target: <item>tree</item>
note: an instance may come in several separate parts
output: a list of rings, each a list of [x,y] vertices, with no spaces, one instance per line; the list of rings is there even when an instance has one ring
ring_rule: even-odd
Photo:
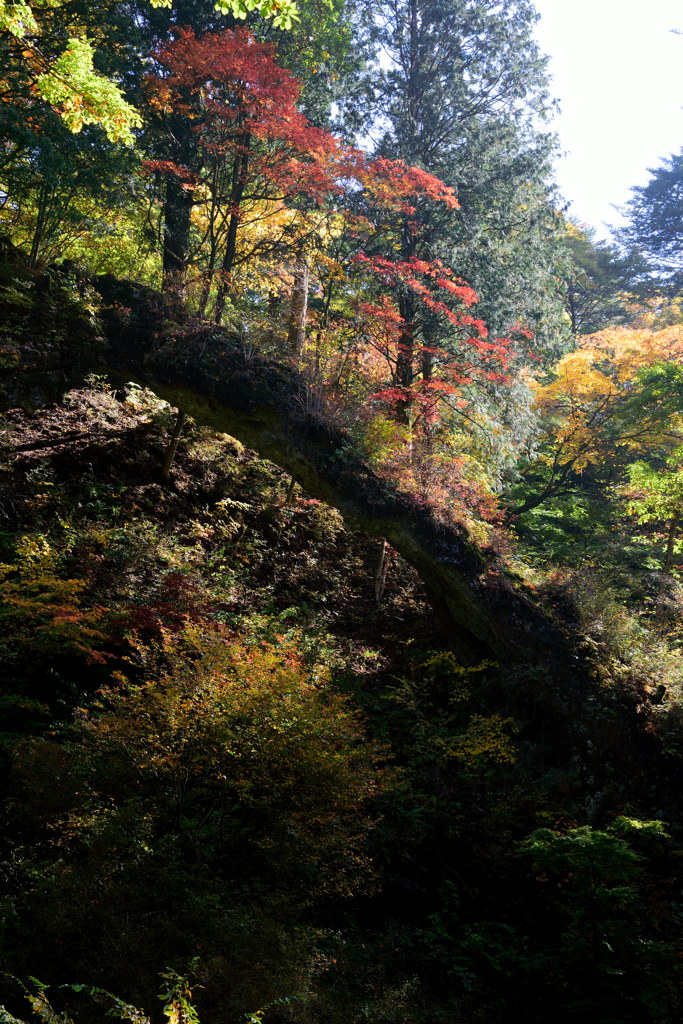
[[[140,116],[125,99],[119,86],[112,80],[98,73],[94,65],[95,50],[75,18],[73,31],[61,52],[51,53],[42,45],[46,37],[43,21],[54,10],[66,7],[64,0],[36,0],[31,4],[23,0],[0,0],[0,37],[10,51],[18,52],[21,64],[35,94],[52,105],[72,131],[79,132],[84,124],[100,124],[112,141],[133,142],[133,129],[141,126]],[[274,25],[281,29],[291,28],[294,20],[298,20],[298,10],[293,0],[215,0],[215,10],[241,20],[254,10],[266,18],[272,18]],[[153,8],[173,8],[173,0],[147,0]]]
[[[650,280],[660,280],[678,293],[683,286],[683,150],[678,154],[674,154],[664,160],[658,168],[650,170],[651,178],[645,186],[637,186],[632,189],[633,197],[623,210],[629,221],[628,225],[617,232],[618,241],[628,251],[633,251],[642,256],[650,266]]]
[[[572,485],[589,466],[609,473],[614,481],[636,452],[673,449],[680,440],[683,405],[683,332],[679,325],[659,331],[612,328],[583,338],[578,348],[564,356],[553,369],[550,380],[536,386],[536,407],[541,419],[543,433],[539,452],[525,471],[537,481],[533,492],[509,511],[510,516],[522,515]]]
[[[137,683],[119,678],[94,706],[82,710],[66,745],[49,738],[27,743],[15,759],[16,781],[33,813],[20,810],[14,820],[18,844],[39,833],[50,838],[43,849],[41,871],[45,889],[28,885],[22,914],[2,937],[10,946],[31,922],[44,943],[42,963],[48,976],[74,971],[91,977],[94,970],[117,989],[139,996],[155,971],[186,950],[210,949],[220,965],[222,1004],[234,1020],[244,1015],[257,991],[260,1006],[280,990],[297,993],[316,939],[314,910],[324,902],[370,891],[374,880],[368,843],[374,826],[372,804],[385,785],[381,748],[368,737],[348,703],[330,688],[323,669],[307,670],[293,645],[248,642],[202,623],[188,629],[178,645],[138,652]],[[39,781],[57,765],[63,785],[56,805]],[[123,906],[134,923],[123,926],[120,916]],[[49,941],[56,928],[62,941]]]
[[[288,29],[292,27],[293,21],[298,20],[298,11],[296,3],[291,0],[215,0],[215,9],[222,14],[231,16],[238,19],[246,19],[251,12],[255,11],[265,18],[272,18],[274,24],[277,28]],[[153,7],[171,9],[174,5],[172,0],[149,0]]]
[[[386,105],[384,111],[389,121],[382,146],[399,152],[403,158],[435,169],[457,153],[472,129],[507,110],[509,120],[523,124],[530,109],[539,109],[545,101],[544,63],[533,41],[532,32],[537,15],[528,0],[515,0],[503,8],[494,0],[476,4],[455,0],[382,0],[370,34],[376,46],[384,48],[390,63],[378,76],[377,94]]]
[[[654,969],[662,954],[657,927],[652,928],[652,911],[648,905],[646,865],[649,858],[659,857],[669,837],[662,822],[618,816],[603,830],[586,825],[562,829],[538,828],[519,847],[531,861],[537,886],[544,892],[537,905],[535,927],[543,920],[545,927],[542,933],[553,936],[553,949],[546,952],[551,966],[553,991],[560,1020],[633,1021],[649,1016],[650,1001],[642,994],[647,985],[629,987],[624,981],[641,972],[645,976]],[[665,999],[657,1002],[657,1009],[664,1005],[663,1013],[651,1018],[663,1020],[669,1015]]]
[[[629,486],[627,490],[628,499],[627,508],[640,524],[660,524],[664,526],[666,541],[663,568],[664,572],[669,572],[673,565],[675,546],[683,516],[683,466],[682,462],[683,450],[678,449],[665,460],[664,465],[658,469],[644,462],[635,463],[629,467]]]
[[[9,74],[3,77],[3,91],[9,99],[21,98],[29,105],[38,97],[52,105],[59,113],[70,130],[77,133],[87,124],[101,125],[111,141],[133,142],[133,130],[141,124],[140,116],[126,100],[117,84],[97,71],[94,65],[95,52],[91,43],[83,34],[73,34],[54,50],[51,46],[51,21],[63,17],[63,2],[34,4],[34,8],[40,8],[40,21],[31,6],[23,0],[9,4],[3,0],[0,4],[0,46]]]
[[[463,212],[456,218],[436,210],[419,243],[408,241],[402,257],[440,258],[458,270],[480,296],[482,315],[494,334],[505,334],[521,321],[542,339],[549,339],[559,326],[561,310],[554,278],[556,251],[552,238],[556,222],[552,193],[547,184],[552,141],[536,130],[547,104],[544,61],[532,36],[536,13],[527,0],[502,5],[495,0],[475,4],[464,0],[385,0],[367,35],[385,55],[381,68],[374,68],[381,129],[386,124],[378,148],[382,154],[420,165],[455,188]]]
[[[37,0],[32,5],[22,2],[0,4],[0,52],[4,66],[2,81],[3,100],[0,124],[6,139],[0,164],[11,171],[18,160],[17,173],[6,173],[2,182],[13,211],[18,201],[25,213],[26,186],[22,179],[19,196],[12,190],[22,174],[36,183],[36,208],[49,206],[53,221],[61,208],[68,220],[77,221],[75,208],[51,201],[56,183],[46,171],[44,125],[49,124],[48,138],[58,140],[53,152],[74,152],[75,146],[50,123],[51,112],[60,118],[66,130],[77,134],[82,144],[84,127],[102,129],[110,142],[130,144],[141,139],[145,110],[140,88],[144,71],[149,69],[149,50],[164,39],[173,25],[191,23],[205,29],[246,17],[250,12],[269,18],[276,31],[292,27],[299,15],[291,1],[242,0],[201,0],[191,4],[183,0],[145,0],[125,5],[116,0],[105,0],[96,6],[77,1],[67,4],[60,0]],[[95,134],[89,131],[83,148],[99,160],[103,178],[123,159],[116,148],[102,146]],[[143,219],[135,189],[127,188],[131,199],[128,227],[136,219],[136,250],[147,248],[141,239]],[[116,220],[122,217],[122,197],[119,189]],[[91,214],[79,217],[82,225],[93,221]],[[106,236],[110,229],[101,222],[98,233]],[[39,209],[37,216],[40,240],[43,219]],[[55,187],[64,196],[61,181]],[[22,215],[22,235],[26,218]]]
[[[628,323],[632,317],[628,292],[634,281],[637,272],[634,259],[620,256],[618,250],[610,244],[596,240],[595,231],[567,221],[564,243],[568,251],[569,260],[564,280],[567,312],[570,318],[571,332],[574,336],[595,333],[603,328]]]
[[[98,126],[85,126],[78,135],[73,134],[49,107],[34,111],[30,124],[17,123],[12,129],[15,151],[0,173],[0,180],[7,199],[0,211],[0,224],[28,254],[31,265],[67,258],[82,261],[86,253],[93,270],[114,269],[125,261],[141,275],[144,257],[142,187],[135,173],[137,162],[130,148],[112,145]],[[137,252],[129,244],[132,235]]]
[[[557,350],[567,332],[558,274],[560,252],[554,236],[559,221],[549,177],[552,140],[537,130],[547,103],[544,63],[532,35],[536,13],[526,0],[503,5],[493,0],[477,4],[462,0],[389,0],[367,10],[363,40],[375,49],[368,89],[375,101],[368,109],[369,134],[377,133],[376,152],[423,168],[451,187],[458,198],[458,211],[439,203],[422,209],[417,230],[410,215],[396,219],[391,244],[397,262],[441,263],[470,285],[478,298],[476,319],[486,324],[490,343],[512,337],[520,351],[533,348],[535,355]],[[432,429],[425,456],[447,459],[478,448],[494,466],[490,481],[499,480],[525,440],[521,427],[531,425],[526,388],[514,388],[484,360],[475,375],[477,384],[441,404],[445,419],[440,439],[451,441],[440,449]],[[393,299],[405,327],[396,377],[399,387],[410,389],[416,380],[429,379],[434,352],[447,353],[453,363],[471,367],[475,350],[447,318],[420,304],[409,288],[396,289]],[[383,241],[367,254],[385,260],[389,254]],[[493,452],[506,452],[500,463]]]
[[[139,90],[144,79],[154,68],[147,55],[164,49],[178,29],[190,29],[198,39],[205,33],[216,33],[236,27],[234,17],[218,12],[212,0],[178,0],[168,9],[151,7],[147,0],[137,0],[130,18],[120,13],[113,19],[117,26],[113,32],[118,45],[126,45],[129,65],[136,69],[130,80],[132,90],[138,90],[136,104],[146,114],[144,130],[144,151],[149,159],[164,160],[199,172],[200,156],[186,101],[162,118],[148,105],[149,93],[142,95]],[[307,0],[289,31],[283,33],[269,21],[251,17],[249,26],[255,37],[271,46],[273,59],[277,48],[277,65],[298,79],[303,92],[296,102],[298,110],[307,114],[312,124],[322,128],[327,124],[333,92],[341,87],[357,57],[350,54],[350,35],[342,11],[342,0]],[[161,216],[164,274],[184,278],[193,204],[186,182],[166,176]]]
[[[478,300],[473,290],[439,261],[430,262],[414,258],[403,261],[390,260],[378,257],[370,258],[360,254],[358,260],[372,268],[383,284],[392,288],[398,298],[398,317],[392,316],[391,306],[365,308],[366,315],[388,316],[398,328],[394,346],[387,348],[386,354],[391,370],[393,388],[385,396],[396,399],[405,419],[412,404],[421,396],[432,410],[437,391],[458,393],[458,384],[469,383],[481,376],[494,374],[504,369],[508,358],[507,344],[499,339],[489,340],[486,325],[468,311]],[[416,338],[418,324],[422,324],[425,318],[437,318],[445,322],[460,342],[458,356],[429,344],[424,337],[421,343]],[[437,368],[444,369],[445,363],[450,365],[445,378],[437,373]],[[426,317],[416,311],[422,305]],[[450,387],[446,380],[449,374],[453,378]],[[408,309],[411,320],[405,319]]]
[[[328,133],[311,125],[296,107],[300,89],[298,81],[274,61],[274,46],[257,42],[249,30],[238,28],[197,37],[191,29],[180,29],[175,39],[154,54],[159,71],[149,78],[151,106],[156,109],[174,160],[147,161],[148,170],[162,172],[166,178],[164,249],[165,288],[184,289],[190,243],[190,223],[193,207],[203,207],[206,227],[199,249],[206,247],[209,255],[200,309],[204,311],[215,275],[220,274],[214,317],[220,323],[232,273],[238,258],[238,232],[247,207],[250,218],[273,217],[275,208],[306,196],[318,202],[335,187],[325,161],[337,148],[337,141]],[[284,244],[284,239],[275,234],[259,243],[274,249]],[[178,153],[179,138],[184,140],[183,152]],[[239,256],[248,260],[254,251]]]

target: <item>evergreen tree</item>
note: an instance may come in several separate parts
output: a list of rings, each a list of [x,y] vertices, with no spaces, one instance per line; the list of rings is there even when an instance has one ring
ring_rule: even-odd
[[[632,188],[633,197],[626,206],[625,210],[629,223],[617,233],[618,240],[627,251],[634,251],[644,257],[650,267],[650,278],[657,287],[658,282],[667,284],[677,293],[683,290],[683,150],[678,154],[672,155],[665,159],[658,168],[650,170],[651,177],[647,185]]]
[[[565,244],[568,250],[569,262],[565,273],[566,307],[573,335],[590,334],[609,326],[628,324],[633,315],[628,303],[629,295],[643,270],[642,262],[633,257],[622,257],[614,246],[596,239],[594,230],[579,226],[569,221],[566,229]]]
[[[434,220],[422,244],[432,257],[446,258],[479,293],[481,315],[495,333],[505,333],[521,321],[533,329],[540,341],[548,343],[561,330],[562,314],[556,279],[556,200],[549,181],[553,139],[536,128],[548,109],[545,62],[532,35],[537,15],[528,0],[500,4],[497,0],[385,0],[366,31],[380,55],[373,70],[381,153],[422,166],[456,189],[462,212]]]

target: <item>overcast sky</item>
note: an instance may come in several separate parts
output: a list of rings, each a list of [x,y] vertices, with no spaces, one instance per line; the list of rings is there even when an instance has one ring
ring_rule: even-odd
[[[541,18],[536,33],[542,50],[549,55],[553,91],[562,108],[554,123],[564,155],[557,161],[557,180],[565,199],[573,201],[569,213],[597,229],[601,236],[608,237],[607,225],[621,220],[610,204],[621,205],[629,199],[631,186],[648,182],[648,168],[658,165],[661,158],[683,149],[683,35],[672,34],[672,29],[683,30],[683,0],[534,0]]]

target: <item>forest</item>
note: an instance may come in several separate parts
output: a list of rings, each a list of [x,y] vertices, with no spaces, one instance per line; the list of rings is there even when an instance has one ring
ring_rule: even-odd
[[[683,155],[670,154],[634,190],[612,242],[570,216],[554,181],[553,87],[534,33],[538,13],[526,0],[0,0],[0,1020],[0,1024],[96,1024],[108,1018],[155,1024],[679,1024],[683,1011]]]

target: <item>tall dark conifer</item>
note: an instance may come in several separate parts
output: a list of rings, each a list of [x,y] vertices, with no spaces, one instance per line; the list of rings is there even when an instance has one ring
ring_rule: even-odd
[[[542,342],[560,330],[562,308],[554,276],[555,258],[556,201],[549,183],[553,139],[539,128],[549,107],[544,59],[532,34],[537,14],[528,0],[380,0],[366,21],[366,36],[373,41],[377,58],[373,72],[378,148],[382,153],[424,167],[455,188],[461,203],[460,213],[437,212],[420,239],[408,242],[427,256],[445,258],[480,293],[480,311],[493,330],[502,334],[521,321],[535,331]]]
[[[650,267],[650,275],[643,275],[645,282],[656,290],[664,286],[679,296],[683,291],[683,150],[664,159],[659,167],[650,170],[651,177],[646,185],[634,187],[632,198],[622,211],[628,218],[628,224],[617,233],[618,240],[625,251],[645,260]]]

